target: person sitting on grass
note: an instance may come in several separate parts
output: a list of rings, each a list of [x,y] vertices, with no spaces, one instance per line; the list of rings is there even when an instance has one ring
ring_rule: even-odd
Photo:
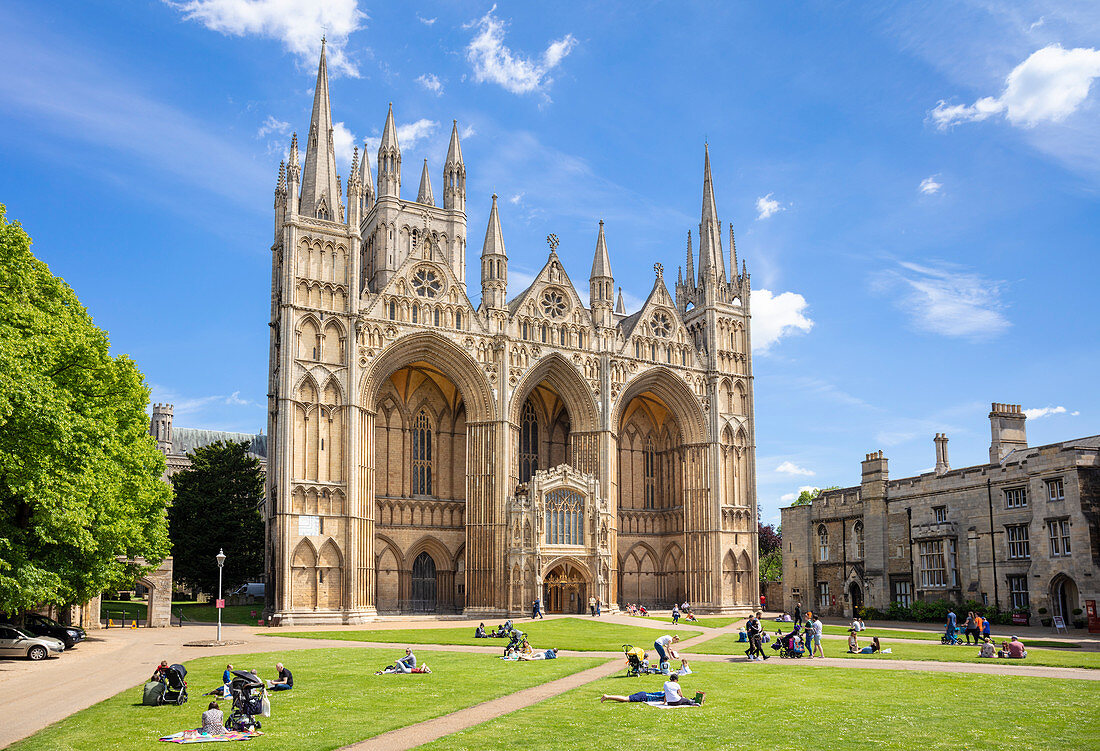
[[[154,681],[163,682],[167,681],[165,674],[169,669],[169,664],[166,660],[162,660],[158,666],[155,669],[149,681]]]
[[[558,650],[557,648],[553,648],[543,651],[523,653],[517,653],[518,660],[525,661],[556,659]]]
[[[701,692],[697,693],[694,699],[688,699],[683,696],[679,680],[679,675],[673,673],[663,685],[665,704],[670,706],[687,705],[698,705],[702,704],[705,694]]]
[[[674,675],[680,676],[693,674],[693,672],[690,668],[687,660],[681,657],[681,666],[679,670],[675,671]]]
[[[1011,659],[1023,659],[1027,657],[1027,652],[1023,645],[1014,634],[1007,646],[1007,657]]]
[[[996,648],[992,638],[986,637],[981,645],[980,651],[978,656],[981,658],[996,658]]]
[[[289,690],[293,688],[294,684],[293,676],[290,670],[285,667],[282,663],[276,663],[275,667],[278,673],[277,679],[269,683],[269,688],[273,691]]]
[[[224,718],[222,710],[218,706],[217,701],[211,701],[208,706],[208,709],[201,714],[201,733],[211,735],[221,735],[226,733],[227,731],[224,725]]]
[[[523,636],[522,640],[518,648],[519,655],[530,655],[533,651],[533,650],[526,636]]]
[[[643,606],[639,605],[637,609],[638,610],[638,614],[642,616],[648,616],[649,614],[647,609]]]
[[[480,623],[478,627],[475,629],[475,633],[474,638],[486,638],[486,635],[484,623]]]
[[[848,645],[848,653],[859,653],[858,641],[855,628],[849,630]]]
[[[418,667],[415,655],[411,652],[411,648],[406,647],[405,656],[397,661],[394,665],[388,666],[382,670],[376,672],[376,675],[391,674],[408,674],[413,673],[420,674],[432,672],[426,663]]]

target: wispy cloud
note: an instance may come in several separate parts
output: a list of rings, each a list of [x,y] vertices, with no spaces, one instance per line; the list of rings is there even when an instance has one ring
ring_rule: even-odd
[[[1088,96],[1093,80],[1100,76],[1100,49],[1078,48],[1067,50],[1054,43],[1035,52],[1008,73],[1003,92],[997,97],[984,96],[971,104],[950,104],[942,99],[928,115],[937,128],[944,130],[962,122],[978,122],[1003,114],[1011,124],[1029,129],[1045,122],[1062,122],[1079,108]]]
[[[1079,416],[1079,411],[1069,412],[1064,406],[1052,406],[1037,408],[1025,409],[1024,413],[1028,420],[1036,420],[1053,415],[1064,414],[1068,414],[1071,416]]]
[[[252,407],[259,406],[258,402],[242,397],[239,389],[227,395],[186,396],[169,388],[153,384],[151,388],[152,393],[151,402],[172,404],[174,417],[187,417],[206,412],[218,407]]]
[[[358,66],[347,56],[346,47],[350,34],[362,28],[367,16],[359,9],[357,0],[209,0],[163,0],[166,4],[183,13],[185,19],[195,21],[216,32],[232,36],[250,35],[279,40],[287,51],[295,55],[303,66],[315,66],[319,55],[322,36],[327,38],[329,68],[332,73],[359,77]]]
[[[900,261],[897,268],[879,273],[873,280],[873,288],[880,293],[896,295],[897,305],[908,314],[917,329],[947,336],[977,339],[994,336],[1007,330],[1011,324],[1004,314],[1005,305],[1001,298],[1004,282],[986,278],[964,267],[949,263],[921,264]]]
[[[290,133],[290,123],[279,120],[273,116],[269,115],[257,131],[257,138],[263,138],[269,134],[275,133],[276,134],[286,135]]]
[[[350,165],[354,146],[357,142],[355,135],[341,121],[333,123],[333,143],[338,169],[339,170],[346,165]]]
[[[553,81],[548,75],[570,53],[578,42],[572,33],[550,43],[538,59],[534,59],[512,51],[505,43],[505,23],[494,15],[495,5],[483,16],[465,27],[476,28],[477,32],[466,48],[466,57],[472,66],[474,81],[496,83],[511,93],[524,94],[545,90]]]
[[[789,460],[783,462],[776,467],[774,471],[778,473],[796,476],[811,476],[816,475],[814,471],[799,466]]]
[[[435,133],[439,126],[439,122],[424,118],[412,122],[397,125],[398,140],[402,149],[412,149],[418,144],[430,138]],[[365,138],[364,149],[376,152],[380,144],[380,135]]]
[[[808,333],[815,323],[807,315],[808,303],[801,294],[786,292],[775,294],[766,289],[756,289],[751,291],[751,301],[752,319],[751,324],[752,346],[755,353],[764,353],[783,337],[796,332]]]
[[[937,181],[938,175],[933,175],[923,179],[919,185],[919,192],[925,195],[932,195],[939,192],[943,186],[940,182]]]
[[[517,205],[521,204],[524,197],[526,193],[520,192],[509,197],[508,201],[513,204]]]
[[[435,24],[438,17],[426,18],[417,13],[416,17],[419,22],[427,26],[431,26]]]
[[[429,73],[421,75],[415,79],[422,87],[438,96],[443,93],[443,85],[437,76]]]
[[[767,195],[760,197],[756,200],[757,219],[762,220],[766,219],[781,211],[785,210],[785,207],[781,205],[779,201],[773,199],[773,193],[768,193]]]

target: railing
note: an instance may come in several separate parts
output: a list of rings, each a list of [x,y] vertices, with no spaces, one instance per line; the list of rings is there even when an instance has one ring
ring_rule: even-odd
[[[105,622],[105,628],[120,627],[118,628],[137,627],[140,619],[131,615],[128,611],[122,610],[105,610],[103,619]]]

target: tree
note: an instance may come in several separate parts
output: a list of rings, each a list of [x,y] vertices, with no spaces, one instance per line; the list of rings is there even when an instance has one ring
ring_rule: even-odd
[[[85,601],[105,589],[131,582],[138,572],[136,557],[157,565],[169,551],[165,510],[171,493],[162,479],[165,461],[148,432],[148,388],[132,360],[124,355],[111,357],[107,334],[95,325],[73,290],[30,252],[31,240],[19,224],[7,221],[5,207],[0,205],[0,610],[13,611],[44,605]]]
[[[758,522],[758,538],[759,554],[762,557],[775,550],[781,549],[782,542],[781,535],[781,528],[777,528],[773,525],[765,525]]]
[[[796,500],[790,505],[794,506],[811,505],[813,501],[823,492],[839,489],[839,486],[831,486],[826,488],[821,488],[803,489]]]
[[[197,449],[190,455],[192,466],[172,476],[175,498],[169,513],[175,579],[210,595],[217,592],[218,569],[214,558],[223,549],[227,557],[223,573],[223,588],[227,589],[262,578],[264,571],[264,524],[260,509],[264,496],[264,478],[258,458],[248,453],[248,443],[220,441]]]
[[[783,565],[783,556],[781,548],[777,548],[764,555],[761,556],[759,565],[761,582],[776,581],[782,581]]]

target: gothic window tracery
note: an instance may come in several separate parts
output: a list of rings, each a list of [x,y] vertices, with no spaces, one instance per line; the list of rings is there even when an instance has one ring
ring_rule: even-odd
[[[433,429],[431,421],[426,411],[422,409],[417,415],[414,421],[412,455],[412,494],[417,495],[432,495],[432,455]]]
[[[655,336],[664,338],[670,336],[672,328],[672,324],[668,315],[664,312],[658,311],[653,317],[651,324]]]
[[[644,507],[648,509],[652,509],[656,507],[655,499],[656,495],[656,454],[653,442],[651,438],[647,438],[644,449],[644,481],[645,487],[644,494]]]
[[[559,319],[564,318],[568,307],[566,301],[564,293],[558,290],[553,289],[549,289],[544,292],[541,302],[541,309],[546,316],[552,319]]]
[[[551,490],[546,496],[545,510],[546,522],[545,542],[549,545],[574,545],[579,546],[584,544],[583,523],[584,498],[578,491],[563,488]]]
[[[442,292],[442,284],[435,272],[431,269],[427,267],[420,267],[414,273],[411,281],[414,291],[419,297],[434,298]]]
[[[532,404],[528,401],[524,406],[521,418],[521,426],[519,456],[519,483],[529,482],[531,478],[538,470],[538,442],[539,438],[537,417]]]

